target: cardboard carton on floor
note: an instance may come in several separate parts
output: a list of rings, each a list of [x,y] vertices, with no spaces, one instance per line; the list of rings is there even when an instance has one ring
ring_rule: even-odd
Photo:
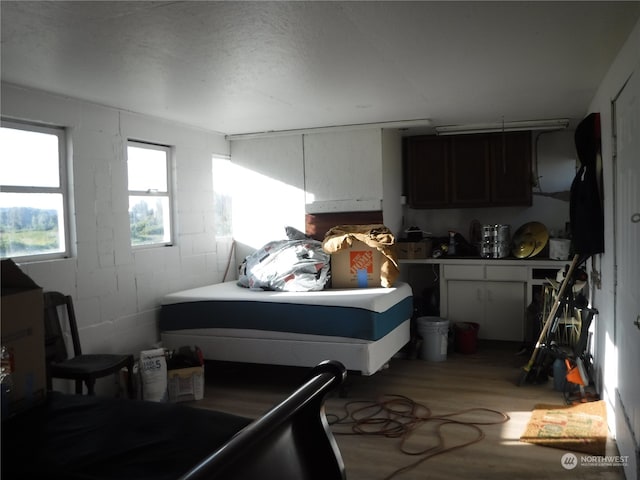
[[[373,248],[358,240],[354,240],[351,247],[342,249],[336,252],[331,254],[331,282],[332,288],[368,288],[381,287],[381,277],[380,270],[383,256],[377,249]]]
[[[176,402],[198,400],[204,399],[204,366],[192,367],[168,370],[167,377],[168,394],[170,402]]]
[[[1,275],[1,321],[0,328],[2,345],[6,350],[9,357],[2,366],[11,370],[10,384],[5,383],[2,390],[2,418],[6,417],[25,410],[44,401],[46,394],[46,377],[43,290],[11,260],[2,260],[0,267]]]

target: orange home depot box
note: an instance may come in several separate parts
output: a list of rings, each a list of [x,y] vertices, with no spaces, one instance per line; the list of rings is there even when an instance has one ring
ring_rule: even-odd
[[[381,286],[381,278],[380,271],[382,260],[382,254],[376,249],[368,246],[364,243],[357,240],[354,240],[350,248],[343,249],[331,254],[331,280],[332,288],[369,288]]]
[[[11,260],[3,260],[0,265],[1,273],[1,291],[0,330],[1,342],[7,354],[7,358],[2,361],[3,374],[10,373],[10,377],[5,377],[2,387],[2,418],[18,413],[44,401],[46,394],[46,375],[45,358],[43,290]]]

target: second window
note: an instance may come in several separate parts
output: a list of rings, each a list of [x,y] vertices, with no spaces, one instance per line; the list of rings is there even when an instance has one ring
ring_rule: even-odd
[[[134,141],[128,141],[127,148],[129,210],[131,241],[132,246],[168,245],[172,244],[171,213],[171,182],[170,175],[171,147]]]

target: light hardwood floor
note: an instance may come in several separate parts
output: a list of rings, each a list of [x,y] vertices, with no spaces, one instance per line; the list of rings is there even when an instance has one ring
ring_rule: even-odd
[[[523,443],[518,440],[525,429],[535,403],[563,404],[562,393],[553,390],[553,381],[540,385],[516,385],[522,368],[528,361],[528,356],[515,356],[518,345],[507,343],[481,344],[477,354],[468,355],[449,353],[444,362],[427,362],[415,359],[393,358],[388,368],[369,377],[349,375],[347,381],[347,398],[332,394],[326,401],[326,413],[342,416],[345,403],[355,401],[375,401],[391,395],[401,395],[428,407],[434,417],[471,408],[486,408],[506,413],[510,418],[506,423],[480,426],[486,437],[477,443],[430,458],[411,469],[392,478],[400,480],[448,479],[615,480],[625,479],[620,466],[587,465],[580,461],[581,454],[577,453],[579,465],[570,471],[562,466],[561,457],[568,451]],[[299,384],[307,373],[307,369],[211,362],[206,365],[205,400],[195,402],[195,406],[216,409],[244,416],[257,417],[284,398]],[[344,461],[348,480],[382,480],[397,470],[422,458],[400,452],[400,439],[369,435],[343,435],[336,432],[350,431],[347,427],[333,426]],[[415,431],[407,443],[407,448],[421,450],[433,445],[437,442],[428,423]],[[468,429],[452,426],[443,431],[447,447],[474,437],[476,433]],[[499,417],[484,413],[466,415],[467,420],[493,420]],[[610,438],[607,444],[607,455],[617,455],[615,443]]]

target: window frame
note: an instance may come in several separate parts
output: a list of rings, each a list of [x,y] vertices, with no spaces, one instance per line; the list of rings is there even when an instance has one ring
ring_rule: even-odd
[[[67,258],[71,257],[71,214],[69,189],[67,145],[68,139],[68,131],[65,127],[25,121],[2,117],[0,121],[0,126],[23,131],[55,135],[58,140],[58,187],[3,185],[0,179],[0,191],[4,193],[39,194],[44,194],[58,193],[62,195],[62,210],[63,218],[61,224],[64,231],[64,249],[58,252],[11,256],[1,258],[13,258],[25,263]]]
[[[133,238],[131,235],[131,224],[129,220],[129,227],[130,247],[135,250],[171,246],[175,244],[175,223],[173,192],[173,165],[174,149],[172,146],[130,138],[128,138],[125,146],[127,170],[127,198],[129,204],[131,196],[146,197],[167,197],[169,218],[168,224],[170,229],[169,239],[167,241],[148,243],[137,245],[133,245]],[[166,192],[155,191],[129,190],[129,174],[128,169],[129,151],[129,147],[142,148],[152,150],[161,151],[166,154],[166,182],[167,188]]]

